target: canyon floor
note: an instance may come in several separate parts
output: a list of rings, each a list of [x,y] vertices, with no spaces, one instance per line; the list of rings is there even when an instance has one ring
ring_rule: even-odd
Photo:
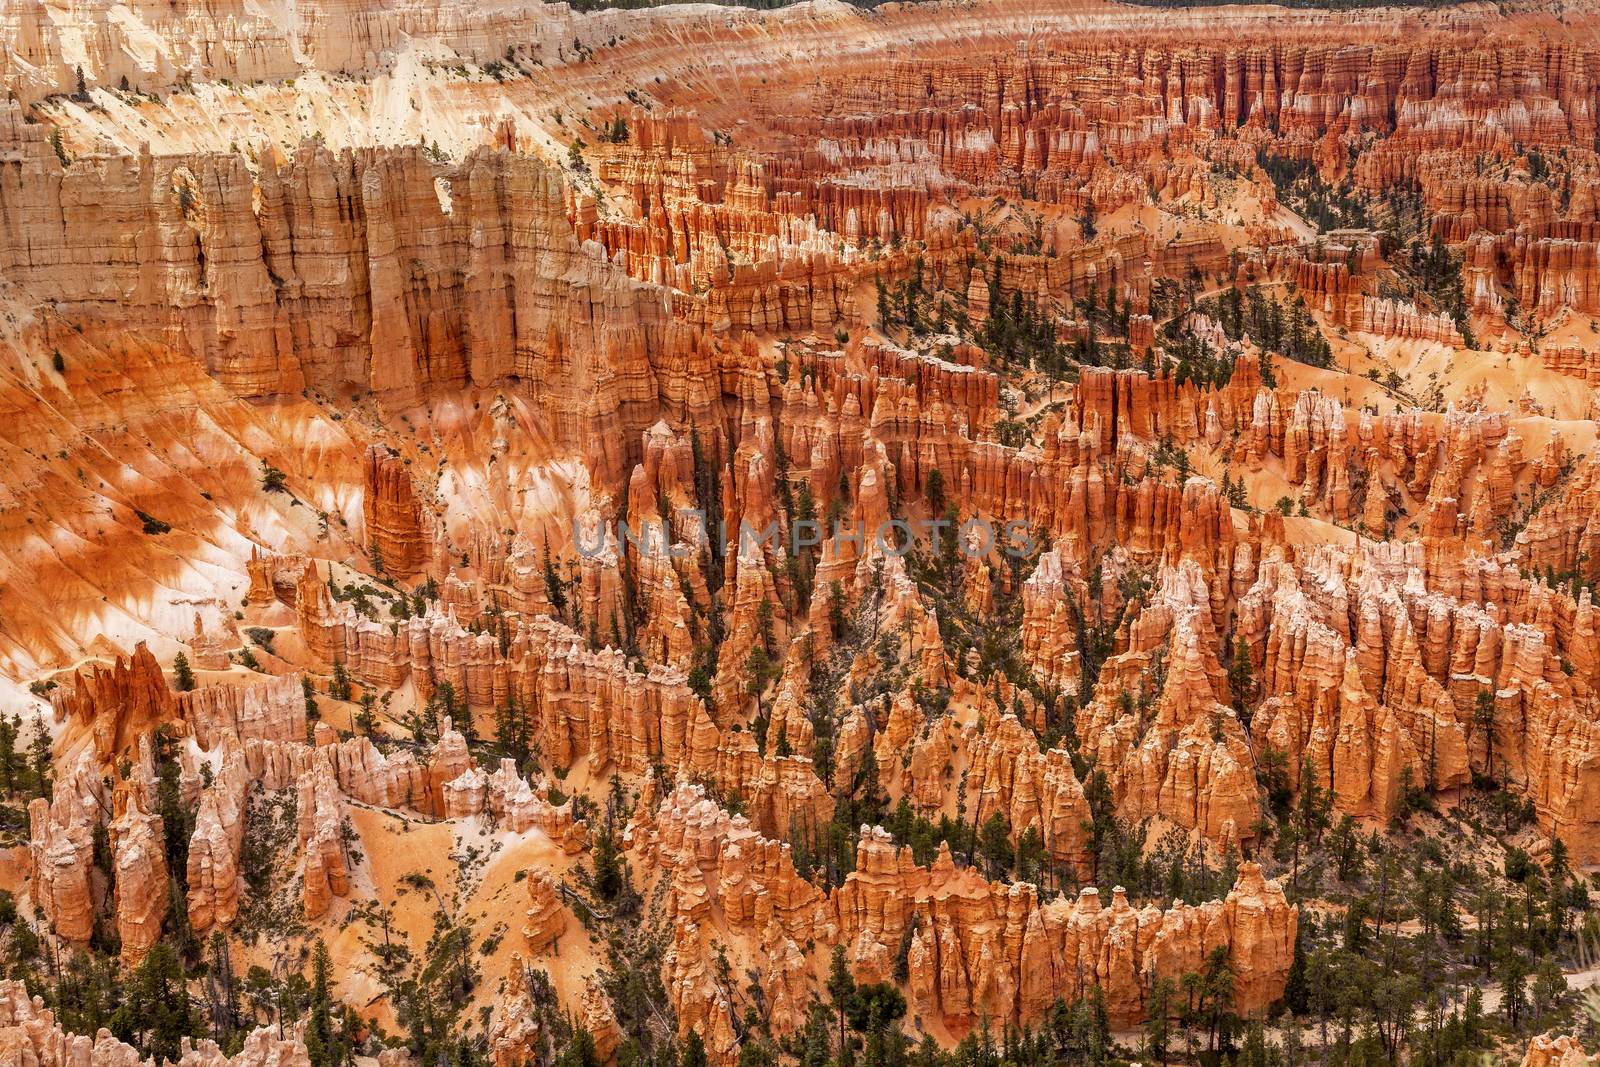
[[[1600,882],[1600,10],[1591,0],[1338,10],[1020,0],[587,10],[526,1],[17,3],[0,20],[0,925],[0,1065],[151,1067],[1028,1067],[1053,1063],[1585,1065],[1600,1036]]]

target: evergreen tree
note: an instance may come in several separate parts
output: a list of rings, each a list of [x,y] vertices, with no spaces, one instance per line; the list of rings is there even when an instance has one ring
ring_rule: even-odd
[[[1493,753],[1495,706],[1493,694],[1487,687],[1477,693],[1472,720],[1474,728],[1482,732],[1485,749],[1485,774],[1492,779],[1494,775],[1493,766]]]
[[[1009,840],[1009,826],[1003,814],[995,811],[984,822],[978,834],[978,848],[989,866],[991,877],[1001,877],[1013,866],[1015,855]]]
[[[225,1048],[230,1048],[240,1028],[239,1008],[237,990],[227,935],[216,929],[209,940],[210,951],[206,971],[206,990],[209,1016],[214,1037]]]
[[[51,794],[52,770],[52,750],[50,736],[41,716],[36,713],[32,725],[32,735],[29,747],[29,766],[37,797],[48,798]]]
[[[203,1036],[201,1019],[192,1005],[180,962],[171,945],[164,940],[157,942],[133,973],[124,989],[125,1000],[112,1016],[110,1028],[118,1038],[133,1045],[144,1055],[177,1062],[182,1038]]]
[[[343,1050],[334,1029],[333,1018],[333,1006],[329,985],[329,955],[324,941],[319,937],[313,950],[310,1012],[304,1032],[304,1040],[312,1067],[340,1067],[344,1063]]]
[[[1292,1013],[1303,1014],[1307,1011],[1309,998],[1306,951],[1307,929],[1308,919],[1303,918],[1297,926],[1292,958],[1283,993],[1283,1003]]]
[[[1233,656],[1228,669],[1228,679],[1233,708],[1241,715],[1241,720],[1248,730],[1249,721],[1244,714],[1248,706],[1255,699],[1255,686],[1253,678],[1253,669],[1249,648],[1242,636],[1236,636],[1234,643]]]
[[[697,1031],[691,1030],[679,1060],[679,1067],[708,1067],[708,1059],[702,1038]]]
[[[563,1047],[554,1060],[554,1067],[599,1067],[599,1061],[593,1037],[584,1026],[573,1027],[572,1037]],[[700,1055],[701,1067],[705,1066],[705,1056],[702,1044]],[[680,1067],[688,1063],[686,1050],[685,1059],[680,1062]]]
[[[1560,1008],[1567,996],[1568,988],[1560,963],[1554,955],[1546,954],[1541,959],[1534,972],[1531,996],[1533,1009],[1539,1018],[1545,1018]]]
[[[605,900],[615,900],[621,892],[625,881],[623,863],[612,829],[610,818],[594,842],[593,864],[594,868],[594,887],[597,894]]]
[[[826,989],[838,1018],[839,1036],[839,1061],[845,1064],[851,1058],[846,1030],[847,1012],[856,991],[856,984],[850,970],[843,945],[835,945],[831,956],[829,973],[826,983]]]
[[[1512,1031],[1518,1031],[1528,1012],[1528,1004],[1526,983],[1528,968],[1520,952],[1513,948],[1507,954],[1501,968],[1500,983],[1502,992],[1501,1011]]]
[[[1168,1044],[1170,1037],[1170,1018],[1173,1000],[1176,989],[1175,984],[1170,977],[1157,977],[1152,984],[1147,1006],[1148,1023],[1145,1032],[1145,1056],[1164,1067],[1168,1061]]]
[[[156,769],[156,798],[157,812],[162,817],[168,870],[183,891],[187,893],[187,863],[189,843],[193,830],[193,813],[183,804],[180,781],[181,768],[177,756],[178,741],[168,725],[161,725],[153,734],[153,752]]]
[[[547,536],[543,548],[543,573],[547,599],[559,617],[566,618],[567,600],[565,587],[554,564],[551,556]]]
[[[185,654],[180,650],[175,656],[173,666],[176,686],[179,692],[186,692],[194,690],[196,685],[195,677]]]
[[[26,769],[16,747],[21,719],[13,717],[10,719],[0,718],[0,787],[8,797],[13,794],[24,777]]]
[[[942,515],[946,505],[944,478],[941,472],[936,467],[927,474],[924,490],[930,513],[934,515]],[[954,536],[953,532],[948,536]]]
[[[354,724],[358,732],[364,736],[372,736],[376,731],[378,724],[375,708],[376,700],[375,695],[369,691],[364,691],[361,700],[361,710],[354,719]]]
[[[346,668],[340,659],[335,658],[332,669],[332,679],[329,686],[328,693],[333,699],[347,701],[351,699],[352,685],[350,677]]]

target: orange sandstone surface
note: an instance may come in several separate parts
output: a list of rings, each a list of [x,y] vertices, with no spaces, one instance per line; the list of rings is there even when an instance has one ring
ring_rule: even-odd
[[[65,952],[108,953],[137,968],[175,925],[280,979],[331,944],[335,993],[372,1034],[403,1035],[401,978],[456,934],[475,960],[457,1008],[496,1067],[546,1062],[559,1026],[585,1029],[604,1063],[643,1028],[665,1043],[699,1035],[713,1065],[731,1067],[758,1028],[778,1042],[803,1031],[838,950],[855,981],[901,991],[907,1029],[947,1046],[984,1027],[1039,1027],[1057,1004],[1096,996],[1118,1032],[1145,1025],[1158,989],[1225,964],[1237,1014],[1266,1019],[1283,999],[1309,897],[1276,847],[1275,805],[1310,795],[1367,833],[1491,785],[1527,809],[1525,839],[1600,864],[1600,200],[1600,50],[1593,11],[1154,9],[1072,0],[604,11],[356,0],[279,17],[242,3],[124,8],[20,3],[0,25],[0,661],[0,709],[42,736],[54,772],[16,843],[20,909]],[[72,1034],[19,982],[0,983],[0,1060],[52,1067],[143,1062],[111,1033]],[[1115,885],[1105,828],[1186,847],[1228,877],[1197,901]],[[185,1043],[185,1067],[309,1065],[303,1033],[263,1026],[230,1057],[214,1042]],[[662,996],[642,1023],[614,982],[617,929],[638,937]],[[1536,1039],[1529,1067],[1585,1062],[1576,1041]],[[614,849],[628,888],[608,893],[599,858]]]

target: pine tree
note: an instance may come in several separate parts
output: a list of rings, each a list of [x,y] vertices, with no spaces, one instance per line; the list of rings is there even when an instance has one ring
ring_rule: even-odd
[[[160,1060],[178,1061],[181,1038],[202,1036],[203,1031],[201,1021],[191,1002],[180,962],[171,945],[164,940],[157,942],[126,983],[123,1003],[112,1016],[110,1028],[118,1038],[136,1046],[142,1054]]]
[[[210,950],[206,979],[206,990],[213,1033],[219,1044],[229,1048],[240,1025],[237,990],[227,935],[218,930],[213,932],[209,942]]]
[[[32,725],[32,737],[29,747],[29,767],[38,797],[47,798],[51,795],[52,767],[52,752],[50,736],[41,716],[36,713]]]
[[[1147,1008],[1148,1024],[1145,1037],[1145,1055],[1151,1060],[1164,1066],[1168,1061],[1168,1044],[1170,1033],[1170,1020],[1175,984],[1170,977],[1159,977],[1153,982]]]
[[[180,650],[175,656],[173,666],[176,686],[179,692],[186,692],[194,690],[196,685],[195,677],[185,654]]]
[[[1533,1009],[1541,1019],[1549,1015],[1558,1009],[1567,996],[1568,987],[1558,959],[1554,954],[1545,954],[1534,972],[1532,991]]]
[[[324,941],[319,938],[315,943],[312,962],[313,972],[309,1018],[304,1031],[304,1039],[309,1059],[314,1067],[340,1067],[342,1060],[340,1044],[334,1032],[331,997],[329,986],[329,955]]]
[[[1009,841],[1009,827],[1003,813],[993,812],[985,822],[978,833],[978,847],[990,867],[991,876],[1000,876],[1010,869],[1016,857]]]
[[[329,686],[329,695],[337,700],[346,701],[351,700],[352,686],[350,677],[341,660],[336,658],[333,663],[332,674],[332,679]]]
[[[624,884],[624,873],[621,858],[609,819],[595,842],[593,859],[595,891],[605,900],[615,900],[621,892]]]
[[[163,725],[153,733],[153,746],[157,783],[157,812],[162,816],[168,869],[183,890],[187,891],[187,862],[190,836],[193,829],[193,816],[183,803],[180,781],[181,768],[177,757],[178,741],[169,726]]]
[[[927,500],[930,513],[934,515],[942,515],[946,505],[944,479],[942,472],[935,468],[928,473],[925,484],[925,496]],[[954,536],[953,531],[949,536]]]
[[[1306,935],[1306,924],[1303,920],[1297,926],[1292,958],[1283,993],[1283,1003],[1292,1012],[1303,1015],[1308,1008],[1309,994],[1306,970],[1307,964],[1305,945]]]
[[[1526,983],[1528,968],[1520,953],[1514,948],[1509,951],[1501,969],[1502,1011],[1513,1031],[1519,1030],[1528,1007]]]
[[[1495,706],[1493,693],[1486,688],[1478,691],[1473,714],[1473,726],[1483,732],[1485,748],[1485,774],[1493,779],[1493,753]]]
[[[839,1023],[840,1063],[849,1063],[850,1049],[846,1031],[846,1013],[856,992],[856,984],[850,971],[843,946],[837,945],[833,948],[830,964],[830,969],[826,984],[826,988],[838,1017]]]
[[[593,1038],[589,1031],[581,1026],[574,1028],[572,1039],[566,1043],[554,1061],[554,1067],[598,1067],[598,1057]],[[700,1049],[701,1062],[699,1067],[705,1067],[705,1055],[703,1044]],[[684,1060],[680,1062],[680,1067],[688,1064],[687,1051]]]
[[[461,733],[465,741],[470,745],[477,742],[476,726],[470,708],[465,703],[459,702],[452,683],[447,680],[440,682],[435,694],[436,707],[435,712],[435,721],[442,733],[444,719],[448,718],[456,730]]]
[[[679,1060],[679,1067],[708,1067],[708,1057],[702,1039],[697,1031],[692,1030],[685,1042],[684,1049]]]
[[[514,696],[509,696],[506,703],[496,713],[496,745],[504,755],[514,760],[520,769],[529,761],[531,746],[531,733],[525,709]]]
[[[24,771],[16,746],[19,728],[19,720],[15,718],[9,719],[0,718],[0,787],[8,797],[15,791]]]
[[[1228,681],[1234,710],[1240,714],[1247,729],[1249,724],[1248,719],[1243,717],[1247,707],[1255,698],[1255,687],[1253,677],[1253,669],[1249,648],[1242,636],[1236,636],[1234,644],[1233,656],[1228,669]]]
[[[554,609],[558,617],[565,618],[567,603],[565,588],[552,559],[547,536],[543,549],[543,574],[547,600]]]
[[[369,691],[364,691],[361,700],[361,710],[355,717],[354,724],[357,730],[364,736],[372,736],[376,730],[378,724],[375,709],[375,695]]]

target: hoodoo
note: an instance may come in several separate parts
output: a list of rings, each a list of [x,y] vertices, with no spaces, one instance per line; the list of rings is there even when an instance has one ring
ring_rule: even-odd
[[[1587,1062],[1593,873],[1600,858],[1600,14],[1593,0],[1381,7],[1079,0],[540,3],[42,4],[19,0],[0,27],[0,1063],[40,1067],[828,1067],[1499,1062],[1574,1067]]]

